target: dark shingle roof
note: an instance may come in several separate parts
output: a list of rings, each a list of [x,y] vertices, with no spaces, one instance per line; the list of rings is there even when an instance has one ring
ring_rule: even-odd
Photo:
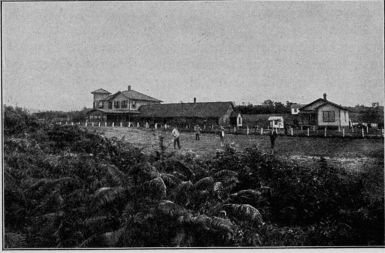
[[[128,109],[124,110],[124,109],[119,110],[115,109],[114,110],[98,109],[93,109],[89,111],[88,110],[87,114],[97,111],[98,111],[108,114],[139,114],[139,112],[138,111],[130,110],[126,110]]]
[[[111,94],[111,93],[101,88],[96,90],[90,93],[92,93],[92,94],[96,93],[103,94]]]
[[[157,102],[162,102],[162,101],[157,99],[141,93],[133,90],[127,90],[125,91],[119,91],[105,98],[106,101],[110,100],[114,98],[120,94],[122,94],[129,99],[135,100],[139,100]]]
[[[181,117],[212,118],[217,118],[221,117],[226,114],[229,108],[234,108],[233,102],[201,102],[197,103],[183,103],[161,104],[144,105],[139,108],[142,117],[160,117],[165,118]]]
[[[307,107],[314,104],[315,103],[320,102],[324,102],[318,106],[313,109],[315,110],[319,109],[318,108],[327,104],[330,104],[340,109],[347,110],[349,111],[349,109],[340,105],[334,103],[328,100],[322,99],[324,98],[320,98],[310,103],[299,108],[302,111],[306,111],[306,107]],[[313,111],[312,109],[311,111]]]

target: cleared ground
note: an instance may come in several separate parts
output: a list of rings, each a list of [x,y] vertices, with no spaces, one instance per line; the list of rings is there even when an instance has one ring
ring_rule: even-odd
[[[317,138],[295,137],[278,136],[276,142],[276,155],[290,159],[305,164],[311,164],[319,160],[320,156],[323,156],[333,165],[354,171],[366,169],[373,167],[384,166],[384,143],[383,139],[353,139],[331,138]],[[165,143],[168,147],[167,151],[173,151],[172,137],[170,131],[140,129],[132,128],[102,128],[93,128],[98,132],[103,134],[109,138],[116,137],[124,140],[144,149],[145,152],[152,152],[159,147],[158,136],[162,134],[165,138]],[[186,133],[182,132],[180,139],[182,148],[179,152],[186,152],[191,150],[201,157],[209,158],[216,154],[216,150],[221,149],[219,136],[212,134],[201,134],[201,140],[196,142],[194,133]],[[249,146],[256,145],[265,152],[270,152],[270,141],[269,136],[249,135],[237,135],[227,134],[225,137],[225,143],[231,143],[238,149],[243,149]]]

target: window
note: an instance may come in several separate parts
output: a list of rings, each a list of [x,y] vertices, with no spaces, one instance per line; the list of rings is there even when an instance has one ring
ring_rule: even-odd
[[[98,108],[103,108],[103,101],[99,101],[98,104]]]
[[[121,108],[127,108],[127,100],[125,100],[121,102]]]
[[[120,102],[118,101],[114,101],[114,107],[116,108],[120,108]]]
[[[135,109],[136,107],[136,101],[132,101],[132,108]]]
[[[112,102],[109,102],[108,105],[108,109],[112,109]]]
[[[335,120],[335,112],[333,111],[323,111],[323,122],[334,122]]]

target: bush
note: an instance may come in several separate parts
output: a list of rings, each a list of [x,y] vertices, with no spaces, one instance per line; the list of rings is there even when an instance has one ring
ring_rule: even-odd
[[[4,105],[4,133],[6,136],[19,134],[32,131],[37,129],[40,125],[36,117],[31,116],[27,111],[19,107],[17,107],[13,108],[12,106],[8,106]]]
[[[162,150],[156,155],[144,155],[141,150],[116,139],[108,139],[76,126],[46,126],[26,135],[18,136],[19,130],[11,131],[9,121],[7,124],[9,131],[5,143],[4,187],[6,247],[11,248],[19,246],[24,247],[157,247],[260,246],[384,245],[384,219],[383,197],[373,198],[369,192],[381,190],[383,171],[370,172],[360,175],[352,175],[327,165],[323,158],[315,168],[306,168],[286,163],[262,152],[254,147],[239,153],[229,145],[211,160],[199,160],[193,154],[177,155],[169,154]],[[26,124],[20,123],[23,129],[32,129]],[[30,122],[23,119],[15,122]],[[374,186],[373,180],[380,182]]]

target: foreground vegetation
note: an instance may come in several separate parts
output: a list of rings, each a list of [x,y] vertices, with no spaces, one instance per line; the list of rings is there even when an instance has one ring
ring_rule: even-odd
[[[51,126],[41,123],[21,110],[6,106],[4,128],[5,135],[4,148],[5,247],[9,248],[30,247],[179,247],[202,246],[274,246],[307,245],[384,245],[384,197],[373,192],[383,192],[383,170],[370,171],[352,175],[344,171],[331,167],[321,158],[318,168],[308,168],[279,160],[262,152],[255,147],[239,152],[229,146],[211,159],[199,159],[192,153],[181,154],[168,153],[163,144],[151,154],[144,154],[141,150],[115,138],[109,139],[76,126]]]

